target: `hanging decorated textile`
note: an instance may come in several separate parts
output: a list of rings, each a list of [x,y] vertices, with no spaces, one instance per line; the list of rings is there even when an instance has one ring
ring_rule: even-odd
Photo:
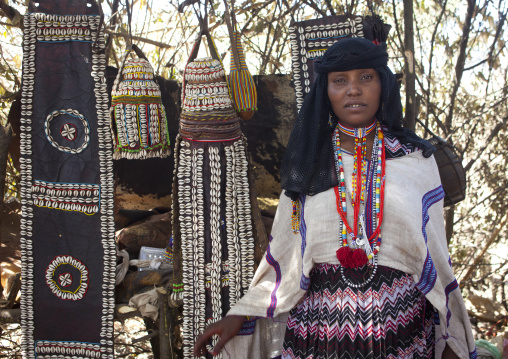
[[[21,305],[21,349],[23,358],[58,358],[68,357],[93,358],[113,358],[113,326],[116,255],[113,204],[112,144],[109,127],[108,100],[105,77],[106,63],[104,36],[100,8],[86,0],[39,0],[30,2],[24,19],[21,130],[21,250],[22,272]]]
[[[239,116],[245,121],[250,119],[257,110],[257,92],[253,77],[250,73],[246,61],[241,42],[241,35],[236,28],[236,22],[234,10],[234,0],[232,3],[231,15],[227,1],[224,1],[226,7],[225,16],[226,21],[231,40],[231,52],[230,73],[228,79],[234,106]]]
[[[314,79],[314,63],[322,57],[328,48],[336,42],[346,38],[355,37],[364,37],[378,44],[386,41],[390,26],[385,24],[376,16],[337,15],[316,19],[296,22],[289,27],[291,48],[293,75],[293,81],[295,88],[297,104],[299,110],[305,97],[309,92]]]
[[[162,103],[160,88],[155,80],[154,71],[146,57],[136,45],[131,45],[125,55],[122,62],[112,90],[111,112],[112,126],[114,141],[114,159],[124,158],[131,159],[144,159],[154,157],[166,157],[170,155],[170,143],[165,109]],[[139,58],[128,58],[131,51],[135,51]]]
[[[183,326],[184,358],[193,358],[192,351],[196,338],[208,325],[221,319],[246,291],[253,277],[254,269],[254,248],[253,225],[248,176],[248,163],[246,149],[246,140],[241,131],[238,117],[232,103],[223,67],[208,30],[203,30],[195,44],[185,70],[182,94],[182,108],[179,133],[175,147],[175,174],[173,196],[173,224],[174,252],[173,263],[181,272],[183,287],[177,283],[175,291],[183,300]],[[206,35],[212,57],[196,59],[202,35]]]

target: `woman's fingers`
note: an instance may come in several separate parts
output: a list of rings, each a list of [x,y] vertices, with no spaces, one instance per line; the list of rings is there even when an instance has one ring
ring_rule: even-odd
[[[240,330],[245,320],[245,317],[233,316],[228,316],[216,324],[220,323],[223,325],[223,329],[220,335],[219,334],[219,339],[215,346],[214,345],[213,356],[218,355],[226,343],[235,336]]]
[[[220,336],[222,329],[219,324],[220,322],[208,326],[202,334],[198,336],[194,348],[194,355],[200,356],[201,355],[205,355],[206,351],[206,346],[214,334],[216,334]]]
[[[223,335],[219,337],[219,339],[215,346],[214,347],[213,352],[213,356],[214,356],[218,355],[226,343],[230,340],[232,336],[226,336],[224,332]]]
[[[206,346],[210,341],[213,335],[218,335],[219,339],[215,346],[214,345],[213,356],[218,355],[226,343],[239,332],[245,319],[242,317],[232,316],[228,316],[217,322],[212,324],[206,328],[203,334],[199,335],[194,346],[194,355],[198,356],[205,355],[206,351]]]

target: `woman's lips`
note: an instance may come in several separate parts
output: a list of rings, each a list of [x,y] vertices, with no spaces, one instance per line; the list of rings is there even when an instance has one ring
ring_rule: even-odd
[[[367,107],[367,104],[366,104],[362,102],[348,102],[344,107],[348,110],[354,110],[363,109]]]
[[[347,108],[353,108],[366,107],[367,105],[365,103],[361,102],[347,102],[345,106]]]

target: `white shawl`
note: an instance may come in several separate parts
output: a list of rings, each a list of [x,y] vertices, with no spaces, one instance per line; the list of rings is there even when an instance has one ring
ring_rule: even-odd
[[[448,251],[443,218],[443,192],[437,167],[434,158],[424,158],[420,150],[404,156],[386,161],[385,203],[381,232],[382,242],[378,256],[379,265],[390,267],[411,274],[417,286],[439,313],[441,333],[436,333],[436,341],[444,340],[459,357],[464,359],[476,357],[474,341],[467,312],[456,280],[454,276]],[[223,358],[235,358],[268,359],[280,355],[288,313],[304,295],[308,286],[310,272],[315,263],[339,264],[335,254],[340,243],[339,234],[339,215],[336,209],[334,190],[330,189],[314,196],[307,196],[301,200],[300,233],[294,234],[291,227],[292,204],[290,199],[282,193],[275,218],[268,248],[246,295],[229,311],[228,315],[247,315],[261,318],[245,325],[242,334],[232,339],[223,350]],[[352,169],[353,157],[346,155],[343,159],[345,169]],[[351,174],[346,170],[347,187],[351,189]],[[354,212],[348,207],[348,217]],[[347,219],[352,223],[352,217]]]

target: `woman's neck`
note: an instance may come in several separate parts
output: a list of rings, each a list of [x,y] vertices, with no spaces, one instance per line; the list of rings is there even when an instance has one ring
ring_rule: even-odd
[[[340,131],[339,130],[340,140],[340,145],[344,150],[348,152],[353,153],[355,152],[355,137],[353,136],[348,135]],[[367,158],[370,158],[371,156],[374,140],[376,136],[376,131],[372,131],[366,136],[367,148]]]

